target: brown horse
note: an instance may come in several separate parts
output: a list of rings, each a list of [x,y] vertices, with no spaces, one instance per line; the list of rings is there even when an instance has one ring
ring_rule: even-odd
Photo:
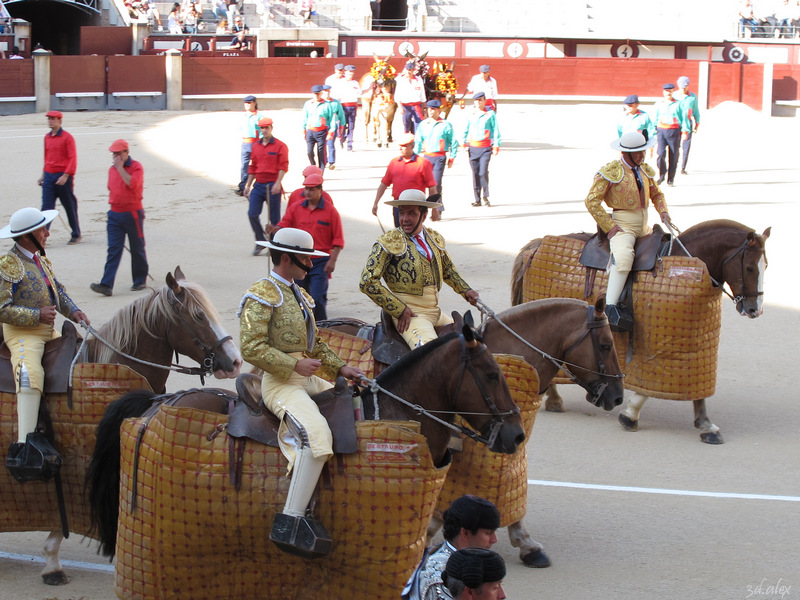
[[[67,394],[47,394],[57,448],[63,454],[62,478],[69,524],[72,531],[85,535],[89,527],[88,511],[84,509],[84,480],[94,435],[94,428],[102,413],[102,407],[111,400],[110,395],[133,386],[164,390],[173,353],[185,354],[202,365],[198,373],[214,373],[218,377],[236,377],[241,365],[241,356],[220,323],[217,311],[201,287],[185,279],[179,267],[174,274],[167,274],[166,285],[120,309],[96,334],[120,351],[134,358],[127,358],[109,349],[97,337],[87,340],[88,354],[82,363],[117,363],[129,366],[144,377],[126,375],[127,369],[97,369],[97,376],[92,375],[93,364],[78,365],[72,381],[74,399],[67,400]],[[59,520],[52,483],[30,482],[23,485],[14,482],[5,468],[0,474],[0,503],[6,531],[51,531]],[[59,561],[58,554],[63,537],[62,531],[53,530],[45,541],[44,552],[46,561],[42,574],[45,584],[60,585],[70,581]],[[0,429],[0,447],[7,448],[14,435],[11,423],[3,423]],[[14,394],[2,393],[0,400],[6,407],[15,402]],[[140,359],[161,367],[139,363]]]
[[[484,307],[491,315],[478,329],[486,345],[493,353],[520,356],[539,373],[539,394],[544,393],[557,373],[566,365],[574,380],[586,390],[588,401],[609,411],[623,402],[623,390],[621,371],[614,347],[614,341],[604,311],[605,303],[602,297],[592,306],[580,300],[558,298],[527,302],[496,314]],[[476,468],[472,463],[492,465],[491,471],[499,474],[494,487],[484,481],[483,496],[497,505],[507,529],[512,546],[520,548],[520,557],[524,564],[533,567],[548,567],[550,562],[541,544],[533,540],[523,524],[524,511],[507,510],[508,497],[524,497],[527,493],[527,478],[504,472],[515,470],[516,464],[504,464],[504,457],[489,455],[482,446],[476,446],[469,452],[455,454],[451,468],[440,497],[438,512],[443,512],[455,498],[468,493],[475,493],[469,475]],[[330,329],[356,334],[367,329],[351,320],[327,321]],[[433,518],[428,530],[429,541],[442,525],[441,520]],[[507,480],[512,476],[518,479],[510,485]],[[511,521],[507,512],[513,514],[517,521]],[[526,455],[518,458],[527,465]]]
[[[309,580],[322,587],[315,592],[319,597],[380,596],[380,586],[387,586],[385,573],[391,573],[395,589],[404,579],[418,557],[415,547],[421,550],[426,524],[435,505],[435,494],[419,507],[418,488],[401,488],[402,498],[393,499],[392,477],[403,470],[404,455],[391,453],[410,450],[368,439],[356,455],[339,456],[331,461],[332,481],[320,487],[317,510],[330,510],[330,494],[341,493],[341,476],[353,487],[363,479],[373,492],[362,496],[352,493],[334,505],[340,510],[347,503],[369,515],[369,507],[379,500],[391,505],[411,506],[416,516],[403,524],[402,532],[386,537],[386,521],[359,515],[357,525],[333,518],[326,521],[334,540],[341,540],[329,557],[305,562],[283,554],[256,531],[256,543],[239,550],[217,541],[220,535],[236,531],[247,522],[257,528],[280,507],[284,476],[270,477],[260,466],[251,471],[248,461],[266,454],[277,457],[277,467],[285,473],[285,460],[277,449],[251,443],[244,455],[242,502],[233,489],[216,487],[211,497],[226,499],[223,514],[210,515],[214,523],[196,523],[202,530],[192,531],[183,520],[173,534],[182,539],[199,539],[226,565],[258,565],[258,571],[275,564],[271,579],[285,598],[306,597]],[[498,364],[468,326],[459,334],[450,334],[408,354],[400,362],[383,372],[361,395],[366,417],[380,416],[381,420],[417,421],[434,466],[448,464],[447,446],[455,413],[467,414],[472,436],[486,443],[494,452],[513,453],[525,440],[520,416]],[[98,430],[98,443],[90,469],[94,473],[91,500],[94,514],[106,517],[99,525],[104,552],[114,552],[117,522],[115,511],[107,509],[121,497],[116,486],[120,455],[120,422],[150,406],[152,397],[130,395],[111,404]],[[204,585],[193,597],[212,597],[228,573],[195,556],[194,576],[202,569]],[[155,564],[145,541],[142,547],[131,549],[126,542],[125,552],[117,557],[117,574],[135,572],[140,564]],[[385,465],[376,464],[374,469],[353,471],[352,465],[370,444],[388,448]],[[254,597],[262,577],[241,578],[235,591],[229,588],[227,598]],[[141,518],[142,507],[132,515],[124,493],[119,523]],[[349,547],[343,540],[364,537],[372,549],[365,563],[363,547]],[[197,398],[204,408],[225,409],[225,403],[203,394]],[[175,406],[175,416],[198,403],[188,393]],[[190,456],[209,456],[208,442],[217,437],[203,433],[203,452]],[[159,522],[161,540],[171,537],[170,522]],[[253,505],[246,494],[252,485],[259,489],[259,501]],[[181,588],[180,572],[168,584],[173,589]],[[199,459],[201,470],[216,471],[220,465],[206,465]],[[143,427],[141,437],[143,447],[151,439]],[[208,485],[225,486],[224,478],[215,478]],[[356,572],[348,561],[358,560],[362,567]],[[123,465],[130,465],[131,457],[122,452]],[[184,470],[192,474],[193,468],[186,459]],[[226,457],[224,435],[218,439]],[[131,472],[127,469],[122,482],[130,480]],[[414,485],[432,485],[418,478]],[[166,563],[185,564],[166,557]],[[303,577],[296,576],[297,569],[303,569]],[[425,463],[420,455],[413,462]],[[157,580],[147,584],[161,586]],[[131,447],[123,439],[123,448]],[[119,538],[126,536],[121,528]]]
[[[378,147],[387,146],[393,142],[392,133],[392,126],[398,104],[394,101],[394,93],[396,84],[395,77],[396,69],[388,63],[393,55],[381,59],[374,55],[375,62],[370,71],[360,79],[362,113],[365,125],[365,138],[367,142],[377,143]]]
[[[703,292],[717,299],[724,291],[733,301],[739,314],[755,319],[763,312],[763,276],[767,265],[765,246],[771,227],[759,235],[751,228],[730,220],[713,220],[690,227],[675,239],[666,257],[662,259],[658,272],[665,272],[664,264],[675,264],[686,273],[697,269],[686,256],[694,257],[704,264],[707,274],[703,275],[714,287],[712,292]],[[713,444],[724,443],[718,428],[707,416],[705,397],[712,394],[715,383],[719,317],[719,302],[712,299],[704,311],[710,320],[716,319],[717,329],[704,337],[708,356],[714,357],[705,389],[709,392],[701,397],[692,397],[686,390],[686,378],[677,376],[670,382],[671,388],[654,389],[645,383],[655,375],[657,361],[643,357],[641,347],[653,336],[641,328],[635,328],[630,340],[626,334],[617,334],[617,347],[629,347],[626,387],[633,391],[627,406],[618,419],[627,431],[637,431],[640,410],[648,397],[666,397],[672,399],[692,399],[694,406],[694,426],[701,431],[700,437],[703,442]],[[516,304],[537,298],[539,294],[525,290],[532,276],[531,267],[543,242],[542,238],[532,241],[521,250],[515,261],[512,278],[512,302]],[[562,273],[558,294],[583,298],[585,286],[582,276],[576,279],[566,273],[583,273],[584,269],[577,261],[577,256],[558,257]],[[563,402],[554,385],[547,392],[546,410],[554,412],[564,412]],[[669,335],[684,348],[695,349],[701,340],[697,338],[683,340],[681,331],[670,331]],[[574,234],[551,239],[557,240],[577,240],[577,255],[590,234]],[[687,350],[680,350],[670,357],[677,363],[685,353],[688,368],[692,362]],[[548,279],[554,277],[547,266],[537,270],[536,277]],[[647,276],[634,286],[634,308],[641,285],[653,281]],[[593,294],[599,296],[605,292],[603,285],[596,285]],[[597,282],[605,281],[605,274],[600,273]],[[725,283],[731,289],[730,293],[724,290]],[[665,319],[666,314],[651,317]]]

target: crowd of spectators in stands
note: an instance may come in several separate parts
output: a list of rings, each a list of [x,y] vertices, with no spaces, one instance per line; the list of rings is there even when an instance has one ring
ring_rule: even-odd
[[[800,0],[741,0],[739,8],[739,29],[738,34],[740,38],[750,37],[755,38],[793,38],[800,35]]]

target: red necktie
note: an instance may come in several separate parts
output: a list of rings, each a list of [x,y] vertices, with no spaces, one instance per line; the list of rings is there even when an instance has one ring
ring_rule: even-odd
[[[415,236],[420,246],[423,250],[427,259],[431,262],[431,254],[425,241],[423,235],[420,233]]]

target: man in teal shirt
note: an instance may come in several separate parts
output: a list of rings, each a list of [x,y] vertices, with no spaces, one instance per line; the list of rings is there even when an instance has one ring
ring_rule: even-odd
[[[345,120],[344,110],[340,101],[331,96],[331,86],[327,84],[323,84],[324,99],[333,106],[334,121],[331,122],[327,139],[327,151],[326,156],[328,168],[333,170],[336,159],[335,144],[337,137],[341,137],[344,128]]]
[[[311,165],[317,165],[323,170],[327,164],[326,151],[326,140],[332,138],[331,126],[335,124],[335,110],[334,105],[324,99],[324,89],[322,85],[313,85],[311,91],[315,96],[304,104],[303,125],[303,130],[307,145],[307,153]],[[315,163],[315,145],[317,158],[319,162]]]
[[[681,174],[686,175],[687,173],[686,168],[693,134],[697,131],[699,125],[700,115],[698,99],[696,95],[689,91],[690,79],[685,76],[680,76],[677,82],[679,90],[675,96],[679,101],[683,108],[689,125],[689,129],[682,142],[682,151]]]
[[[639,131],[644,135],[646,140],[651,139],[656,136],[656,128],[648,113],[639,108],[640,103],[638,95],[628,95],[623,102],[623,116],[619,121],[617,127],[617,132],[618,138],[628,131]]]
[[[446,120],[440,118],[441,114],[441,101],[434,99],[426,103],[428,118],[422,121],[417,127],[414,152],[422,156],[432,164],[434,177],[436,181],[438,194],[442,194],[442,182],[445,165],[446,163],[448,168],[452,167],[458,148],[458,142],[452,124]],[[440,214],[443,209],[433,209],[432,220],[437,222],[440,218]],[[443,199],[439,202],[443,204]]]
[[[669,186],[674,186],[674,181],[677,168],[681,140],[688,138],[689,124],[682,106],[674,97],[675,84],[668,83],[663,85],[663,100],[657,104],[656,125],[657,129],[659,178],[657,183],[661,185],[666,177]],[[667,163],[667,150],[669,154]]]
[[[468,153],[473,176],[473,188],[475,200],[471,205],[477,207],[481,206],[481,196],[486,207],[490,206],[489,193],[489,180],[488,165],[492,156],[498,154],[501,140],[495,112],[491,110],[486,110],[486,100],[484,92],[478,92],[473,97],[474,108],[468,117],[467,126],[461,137],[462,146],[468,148]]]

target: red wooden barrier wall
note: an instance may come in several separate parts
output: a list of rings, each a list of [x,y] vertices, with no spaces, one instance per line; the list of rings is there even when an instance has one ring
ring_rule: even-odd
[[[0,97],[15,97],[34,96],[35,92],[34,77],[34,61],[30,59],[22,60],[17,59],[13,60],[8,59],[6,60],[0,60]]]
[[[64,93],[106,92],[106,56],[82,56],[52,55],[51,60],[51,74],[50,78],[51,94]]]
[[[166,92],[166,68],[164,56],[108,56],[108,88],[107,93],[122,92]]]

